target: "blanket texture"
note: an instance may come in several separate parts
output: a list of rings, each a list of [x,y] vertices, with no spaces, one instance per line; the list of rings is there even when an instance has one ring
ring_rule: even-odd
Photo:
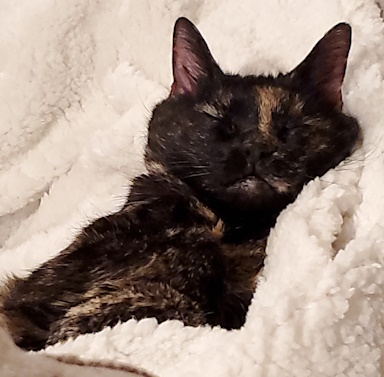
[[[153,319],[133,320],[47,348],[43,353],[77,355],[87,359],[112,360],[142,367],[159,376],[264,376],[333,376],[384,376],[384,294],[384,37],[379,5],[373,0],[206,0],[113,0],[105,1],[83,0],[19,0],[15,2],[1,0],[0,5],[0,129],[1,137],[0,160],[0,282],[11,274],[23,276],[70,244],[79,229],[96,218],[119,209],[129,188],[130,179],[143,171],[142,153],[146,138],[146,123],[153,105],[168,94],[171,82],[171,41],[174,22],[179,16],[188,17],[198,26],[222,68],[231,72],[262,74],[285,72],[297,65],[329,28],[341,21],[350,23],[354,32],[343,92],[345,112],[358,118],[364,133],[364,143],[348,161],[307,185],[296,201],[281,214],[268,242],[266,265],[243,328],[237,332],[207,327],[189,328],[174,320],[159,324]],[[21,364],[9,357],[8,370],[17,375]]]

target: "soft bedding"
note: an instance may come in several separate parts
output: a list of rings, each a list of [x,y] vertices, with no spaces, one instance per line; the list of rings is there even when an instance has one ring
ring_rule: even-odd
[[[89,0],[44,0],[11,2],[4,0],[0,2],[0,135],[0,282],[12,274],[23,276],[70,244],[79,229],[96,218],[119,209],[129,188],[130,179],[144,170],[142,154],[146,138],[146,123],[153,105],[168,94],[171,82],[171,35],[174,22],[180,15],[190,18],[203,34],[220,66],[230,72],[269,74],[288,71],[298,63],[329,28],[341,21],[350,23],[354,33],[343,90],[344,110],[358,119],[365,135],[362,144],[352,157],[330,172],[308,184],[295,202],[281,214],[268,242],[266,263],[243,329],[235,331],[207,327],[190,328],[177,321],[169,321],[158,325],[154,319],[133,320],[47,348],[41,353],[75,355],[85,360],[112,361],[141,367],[159,376],[297,376],[383,376],[384,269],[384,36],[379,4],[372,0],[247,0],[236,2],[230,0],[188,1],[164,0],[152,1],[126,0],[93,1]],[[24,355],[9,345],[9,340],[2,331],[0,336],[11,357],[1,357],[0,376],[18,375],[27,368],[19,361]],[[48,362],[45,356],[34,355],[36,376],[42,376]],[[53,374],[67,366],[51,364]]]

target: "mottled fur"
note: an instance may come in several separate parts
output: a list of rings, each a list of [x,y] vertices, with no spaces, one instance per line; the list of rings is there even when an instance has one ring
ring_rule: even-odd
[[[174,79],[170,96],[155,108],[149,124],[148,143],[145,156],[148,172],[135,179],[125,205],[119,212],[99,219],[83,230],[74,243],[25,279],[13,279],[4,293],[2,308],[15,342],[25,349],[38,349],[69,337],[98,330],[132,318],[156,317],[159,321],[178,319],[191,326],[206,324],[232,329],[243,326],[259,272],[263,265],[266,238],[280,211],[295,198],[305,183],[335,166],[351,153],[359,137],[358,123],[341,112],[341,89],[350,42],[350,27],[345,24],[338,24],[317,44],[309,56],[293,72],[275,77],[225,75],[213,59],[207,46],[195,27],[187,19],[179,19],[175,25],[173,57]]]

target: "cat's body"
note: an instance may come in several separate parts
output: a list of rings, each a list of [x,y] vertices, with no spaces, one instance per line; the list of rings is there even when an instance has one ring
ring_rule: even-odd
[[[92,332],[131,318],[156,317],[159,321],[178,319],[191,326],[204,324],[217,325],[230,329],[242,326],[256,283],[257,276],[263,264],[266,238],[280,211],[295,198],[305,183],[335,166],[351,153],[359,137],[358,122],[341,113],[341,89],[350,42],[350,28],[345,24],[338,25],[322,39],[303,63],[290,73],[276,78],[268,77],[225,75],[216,64],[199,32],[184,18],[176,23],[174,37],[174,81],[170,97],[156,107],[150,120],[146,160],[148,173],[135,179],[125,205],[118,213],[98,220],[83,230],[78,239],[58,256],[44,264],[26,279],[13,279],[4,295],[2,309],[16,343],[26,349],[37,349],[78,334]]]
[[[75,243],[31,276],[27,284],[17,284],[6,306],[9,317],[16,321],[15,310],[23,315],[23,322],[12,332],[20,334],[16,341],[28,349],[42,347],[49,336],[49,344],[64,338],[81,333],[96,331],[105,326],[132,318],[157,317],[160,322],[173,317],[193,326],[206,323],[228,327],[240,327],[245,318],[245,313],[255,287],[255,278],[262,265],[264,256],[262,243],[250,241],[248,246],[241,245],[238,249],[222,243],[222,226],[220,221],[211,211],[198,201],[184,185],[163,174],[152,174],[136,178],[127,205],[117,214],[97,220],[91,227],[85,229]],[[15,296],[23,300],[14,308]],[[229,269],[239,269],[234,275]],[[242,263],[237,267],[239,256]]]

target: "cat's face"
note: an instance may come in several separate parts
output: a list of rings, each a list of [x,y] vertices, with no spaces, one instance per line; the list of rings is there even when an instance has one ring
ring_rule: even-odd
[[[262,214],[281,210],[288,202],[294,199],[304,184],[314,177],[322,175],[350,154],[359,136],[359,129],[357,121],[341,113],[341,85],[343,80],[350,43],[350,27],[345,24],[339,24],[326,34],[309,55],[296,69],[289,73],[276,78],[266,77],[227,75],[222,72],[210,54],[207,46],[195,27],[187,19],[179,19],[175,26],[173,56],[174,81],[170,96],[155,108],[150,124],[146,158],[149,169],[155,161],[190,186],[200,198],[219,208],[242,211],[258,211]]]

